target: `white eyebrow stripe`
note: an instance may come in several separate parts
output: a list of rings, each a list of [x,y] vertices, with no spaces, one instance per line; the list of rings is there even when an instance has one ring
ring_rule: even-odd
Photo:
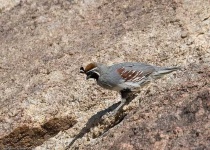
[[[93,71],[99,68],[96,67],[88,71],[87,72],[87,73],[91,71]]]
[[[90,70],[95,70],[99,68],[97,67],[96,67]]]
[[[100,74],[97,70],[96,72],[97,67],[94,68],[86,72],[86,74],[89,72],[93,72],[100,76]]]
[[[100,76],[100,73],[96,71],[91,71],[93,72]]]

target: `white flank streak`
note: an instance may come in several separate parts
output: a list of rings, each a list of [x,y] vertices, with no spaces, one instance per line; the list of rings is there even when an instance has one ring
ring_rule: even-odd
[[[142,71],[137,71],[139,72],[138,75],[141,75],[142,73]]]
[[[141,81],[144,77],[145,76],[141,77],[138,77],[132,81],[137,81],[135,82]]]
[[[138,72],[137,74],[130,80],[136,80],[134,79],[138,76]]]
[[[136,77],[136,78],[131,81],[137,81],[141,78],[140,77]]]
[[[123,71],[122,71],[121,75],[122,75],[127,71],[125,70]]]
[[[129,71],[127,72],[129,73],[133,71],[131,70]]]
[[[129,76],[128,74],[128,78],[132,76],[132,74],[136,71],[131,70],[127,73],[130,74],[128,73],[132,72]]]
[[[137,81],[141,78],[137,76],[141,75],[142,72],[141,71],[137,71],[139,72],[130,80],[133,81]]]
[[[130,75],[132,75],[137,71],[132,71],[132,74]]]

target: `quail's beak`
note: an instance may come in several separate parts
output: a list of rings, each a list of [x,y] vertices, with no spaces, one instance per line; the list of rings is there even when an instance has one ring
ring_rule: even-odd
[[[83,67],[80,68],[80,73],[85,73],[85,71]]]

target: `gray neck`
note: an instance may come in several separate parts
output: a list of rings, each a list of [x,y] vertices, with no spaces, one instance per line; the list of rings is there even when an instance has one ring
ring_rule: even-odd
[[[100,73],[98,74],[102,74],[108,70],[108,66],[107,66],[103,64],[99,63],[98,65],[98,69],[96,70]]]

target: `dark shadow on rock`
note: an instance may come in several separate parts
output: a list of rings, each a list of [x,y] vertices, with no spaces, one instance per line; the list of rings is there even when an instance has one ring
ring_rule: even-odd
[[[110,113],[114,110],[119,106],[121,102],[119,102],[112,105],[106,109],[98,112],[89,119],[86,124],[84,128],[82,128],[80,132],[71,142],[65,149],[70,149],[70,148],[74,143],[77,139],[82,138],[86,133],[90,132],[90,129],[98,125],[99,124],[104,124],[105,120],[103,117],[104,115],[108,114],[107,116],[108,117],[113,117],[110,119],[114,119],[111,122],[113,121],[113,123],[107,126],[106,127],[103,131],[99,136],[93,138],[96,138],[105,133],[110,129],[121,122],[124,118],[126,115],[125,113],[123,116],[123,109],[120,109],[118,113],[114,116],[110,115],[109,114]],[[131,94],[127,99],[127,100],[124,106],[129,104],[137,95],[135,94]]]
[[[47,140],[52,137],[53,137],[59,133],[61,131],[66,130],[70,128],[74,125],[75,125],[77,121],[71,117],[67,116],[68,117],[58,118],[53,118],[46,122],[40,127],[30,127],[26,125],[19,127],[14,130],[8,135],[0,139],[0,149],[8,150],[11,149],[31,149],[37,146],[41,145]]]

